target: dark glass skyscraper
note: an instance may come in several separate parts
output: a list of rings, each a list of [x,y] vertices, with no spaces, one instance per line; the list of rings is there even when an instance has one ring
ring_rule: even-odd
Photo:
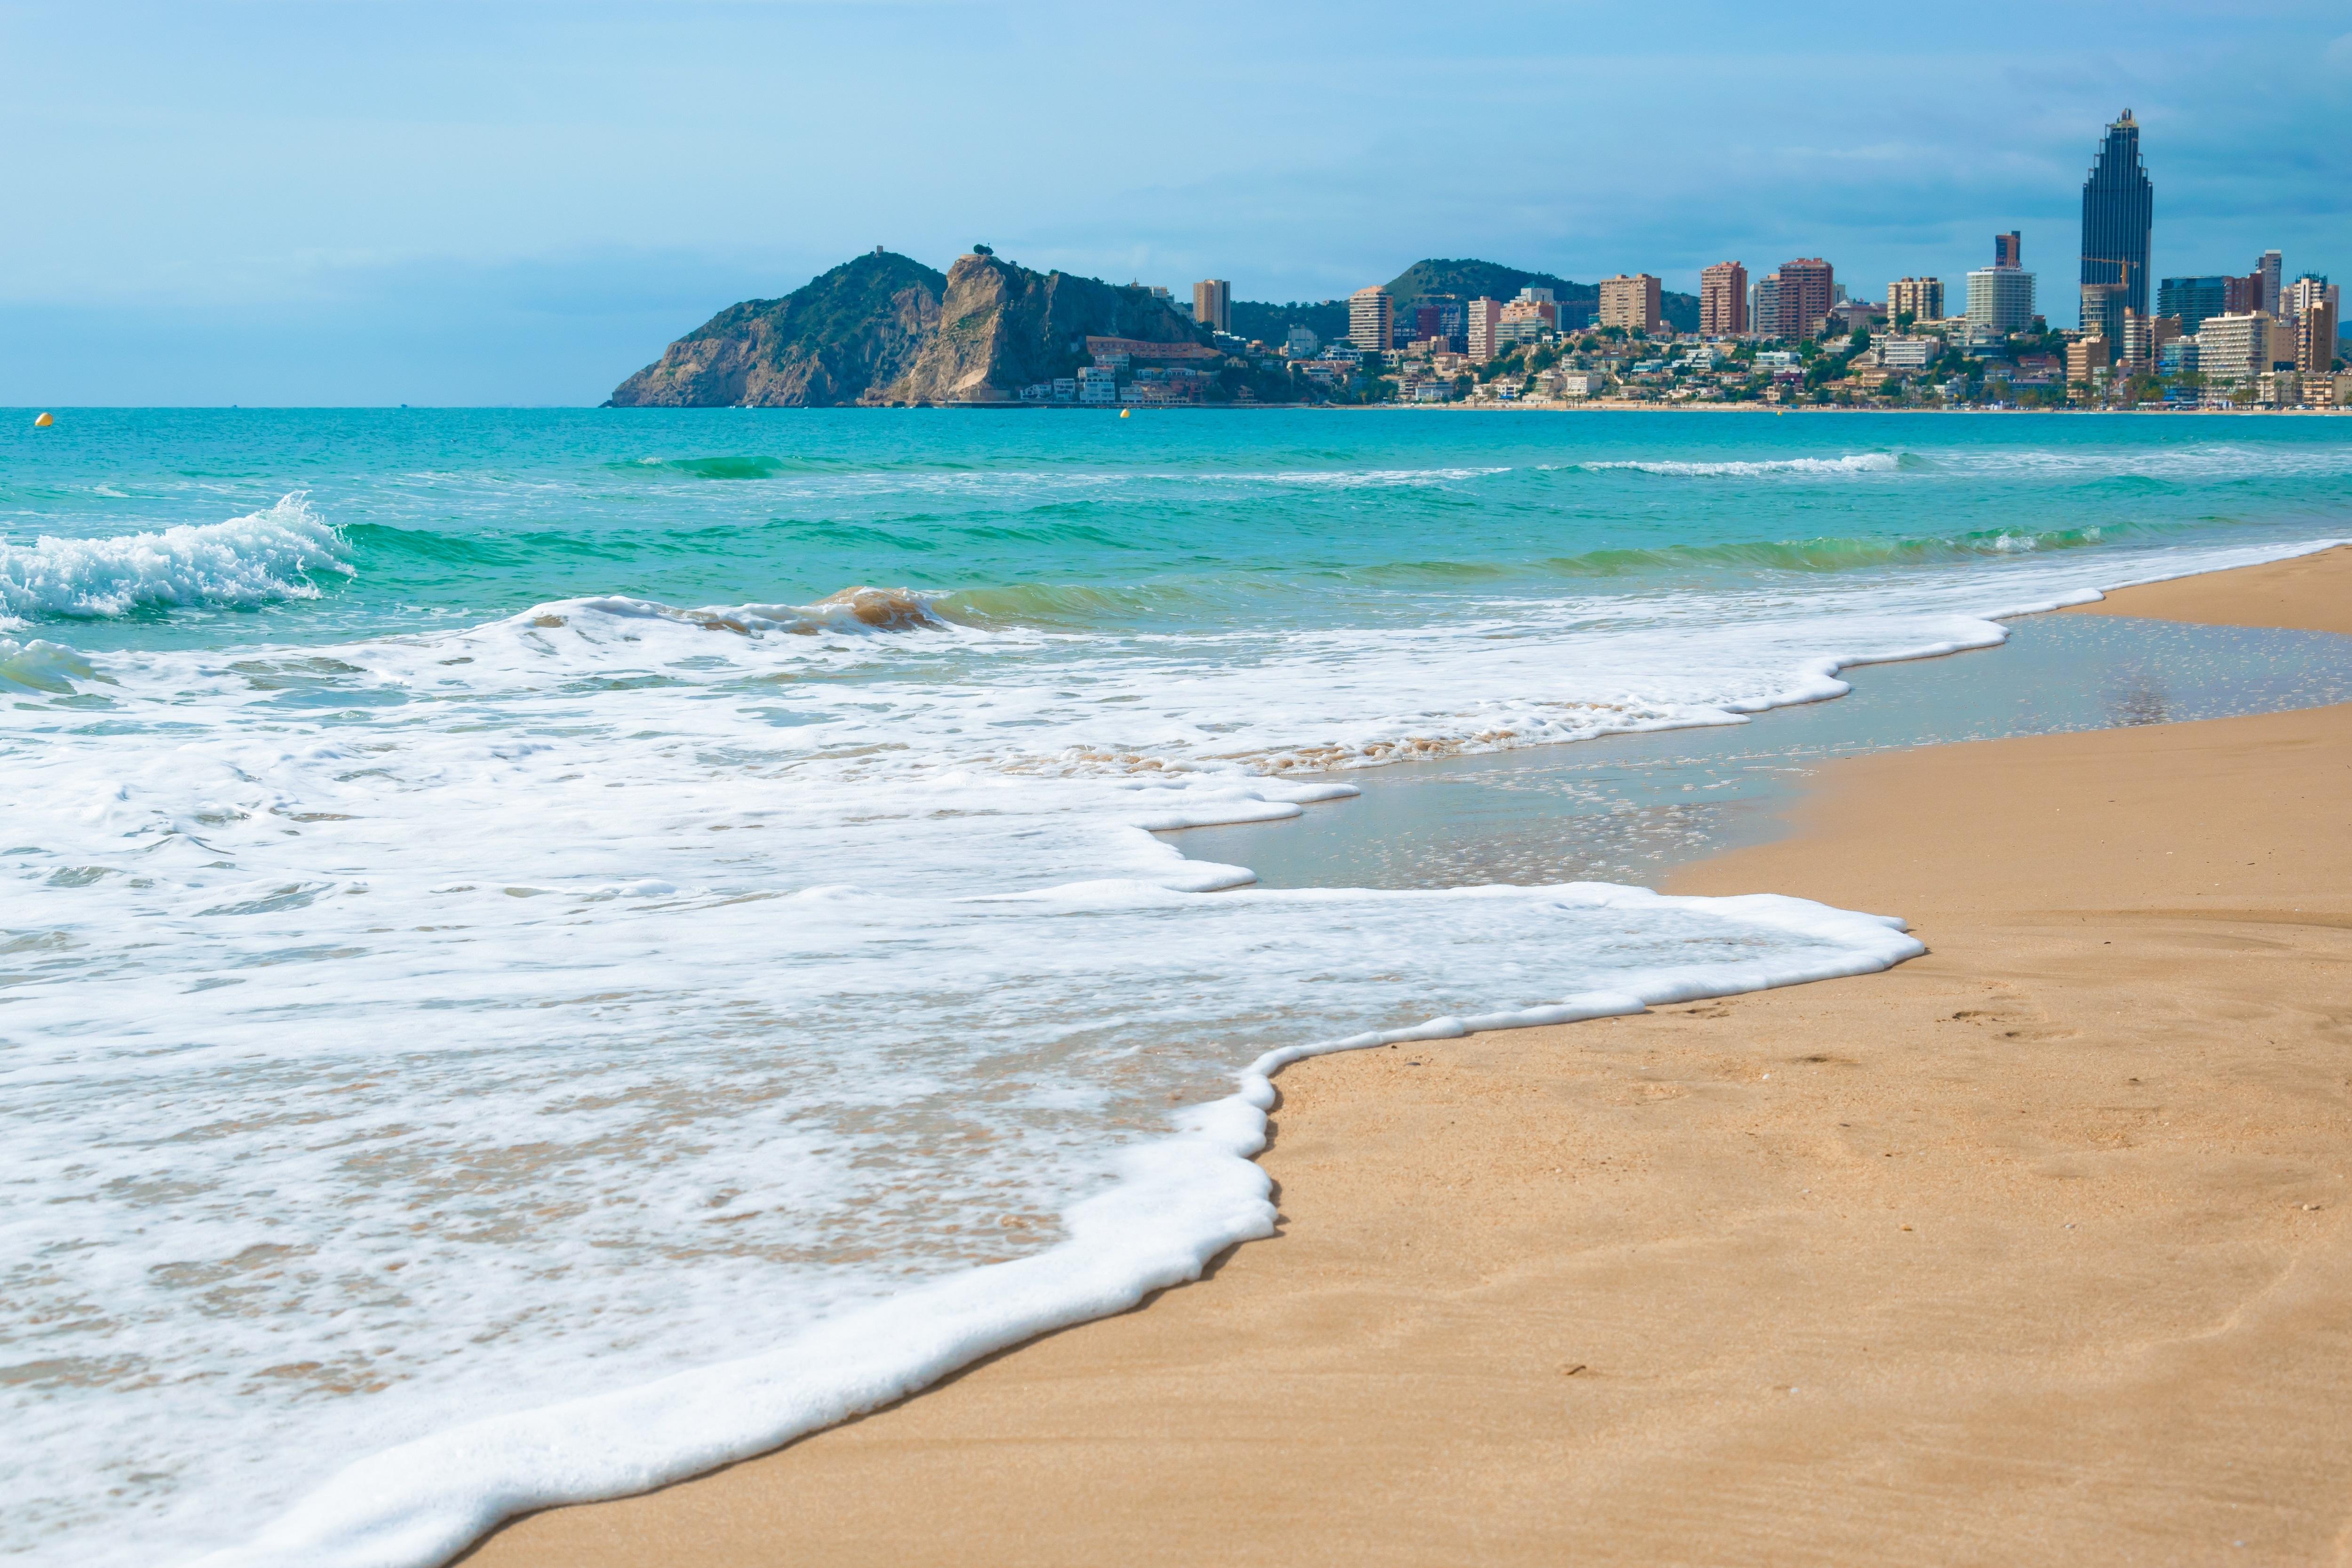
[[[2105,140],[2083,190],[2081,266],[2081,284],[2121,284],[2123,306],[2139,315],[2148,314],[2148,265],[2152,223],[2152,186],[2139,159],[2139,130],[2128,109],[2106,129]]]

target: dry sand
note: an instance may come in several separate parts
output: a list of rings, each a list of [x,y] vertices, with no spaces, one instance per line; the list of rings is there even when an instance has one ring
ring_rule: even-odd
[[[1991,743],[1843,760],[1821,770],[1791,837],[1690,869],[1678,891],[1778,890],[1907,917],[1933,952],[1895,972],[1617,1020],[1315,1060],[1286,1071],[1268,1166],[1281,1184],[1283,1235],[1229,1254],[1211,1280],[993,1359],[910,1401],[712,1476],[642,1498],[541,1514],[504,1529],[469,1560],[482,1568],[773,1564],[1990,1563],[2352,1563],[2352,707]],[[2116,595],[2104,611],[2352,632],[2352,552]]]

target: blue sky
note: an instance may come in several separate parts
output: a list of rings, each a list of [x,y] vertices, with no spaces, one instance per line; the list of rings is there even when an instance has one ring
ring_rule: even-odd
[[[2157,192],[2157,272],[2242,271],[2271,247],[2296,271],[2352,272],[2352,10],[2336,4],[1978,5],[1931,8],[1591,4],[1026,4],[989,1],[301,3],[32,5],[1,3],[0,404],[593,404],[675,337],[736,299],[778,294],[877,242],[940,266],[977,239],[1024,263],[1171,286],[1223,275],[1242,299],[1324,298],[1388,278],[1421,256],[1474,256],[1578,278],[1645,268],[1686,289],[1707,261],[1826,255],[1855,290],[1882,299],[1887,278],[1983,266],[1996,228],[2020,227],[2045,298],[2071,300],[2080,184],[2105,121],[2133,107]]]

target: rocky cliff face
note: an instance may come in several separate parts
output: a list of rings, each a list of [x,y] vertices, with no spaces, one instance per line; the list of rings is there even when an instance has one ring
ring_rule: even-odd
[[[724,310],[615,390],[610,406],[813,406],[892,403],[985,403],[1013,401],[1025,384],[1069,374],[1085,360],[1084,339],[1092,334],[1160,342],[1205,342],[1205,335],[1146,288],[1116,286],[1057,272],[1039,273],[982,254],[962,257],[946,277],[902,256],[879,251],[835,268],[782,300],[747,301]]]
[[[823,406],[883,400],[883,389],[905,377],[940,326],[941,297],[949,282],[940,273],[902,256],[879,251],[837,267],[782,299],[740,302],[671,345],[661,360],[622,383],[608,403],[612,406]]]
[[[966,255],[949,272],[937,330],[923,345],[905,376],[888,389],[890,401],[940,404],[1004,402],[1015,398],[1021,385],[1071,374],[1084,360],[1084,338],[1092,334],[1160,342],[1205,342],[1205,334],[1146,288],[1117,286],[1058,272],[1038,273],[991,256]]]

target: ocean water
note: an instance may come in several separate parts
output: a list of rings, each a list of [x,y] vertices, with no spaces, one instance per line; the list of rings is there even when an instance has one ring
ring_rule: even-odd
[[[1580,756],[1594,738],[1720,725],[1843,694],[1852,665],[1998,645],[2001,616],[2089,598],[2106,586],[2284,556],[2352,534],[2352,424],[2304,418],[1054,414],[401,411],[357,413],[68,411],[51,430],[0,415],[0,1552],[55,1563],[431,1564],[519,1508],[631,1490],[774,1445],[1044,1328],[1118,1309],[1273,1224],[1256,1151],[1276,1066],[1305,1051],[1597,1014],[1888,966],[1917,951],[1894,911],[1842,911],[1777,896],[1671,900],[1589,872],[1573,853],[1427,858],[1352,885],[1254,886],[1247,825],[1359,809],[1351,782],[1417,760]]]

